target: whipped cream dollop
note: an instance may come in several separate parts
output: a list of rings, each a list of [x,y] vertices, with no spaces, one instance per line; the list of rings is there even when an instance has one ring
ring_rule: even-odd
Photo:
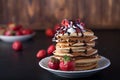
[[[83,32],[85,32],[86,31],[84,26],[85,24],[79,20],[73,21],[75,20],[68,20],[66,19],[62,20],[59,30],[58,28],[57,30],[55,36],[60,35],[58,34],[63,35],[66,33],[70,34],[69,35],[73,33],[76,33],[78,36],[78,33],[81,33],[83,36]]]
[[[72,27],[71,27],[67,29],[67,32],[71,33],[75,33],[77,31]]]

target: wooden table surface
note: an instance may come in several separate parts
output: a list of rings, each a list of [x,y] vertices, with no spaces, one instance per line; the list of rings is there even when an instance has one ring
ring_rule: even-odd
[[[23,42],[23,50],[19,52],[13,51],[11,47],[11,43],[7,43],[0,41],[0,80],[76,80],[74,79],[70,79],[59,77],[39,67],[38,63],[39,61],[36,57],[36,53],[41,49],[47,49],[47,47],[51,44],[52,44],[51,38],[46,37],[44,33],[44,31],[35,31],[38,33],[33,37],[35,38],[28,40],[30,41]],[[104,56],[110,59],[111,61],[111,66],[104,70],[103,70],[96,74],[90,77],[80,79],[80,78],[75,79],[78,80],[111,80],[120,79],[119,75],[120,69],[119,58],[120,60],[120,30],[94,30],[95,34],[100,38],[96,41],[96,47],[98,50],[100,55]]]

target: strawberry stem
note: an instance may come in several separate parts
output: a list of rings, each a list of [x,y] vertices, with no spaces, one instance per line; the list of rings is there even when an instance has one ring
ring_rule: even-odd
[[[67,62],[71,61],[71,58],[69,56],[65,55],[63,58],[65,62]]]

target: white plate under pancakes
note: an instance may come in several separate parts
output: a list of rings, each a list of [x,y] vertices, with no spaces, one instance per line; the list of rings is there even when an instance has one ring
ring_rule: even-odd
[[[35,32],[31,33],[33,34],[26,35],[16,36],[8,36],[0,35],[0,40],[5,41],[3,42],[8,42],[21,41],[25,41],[31,38],[35,35]]]
[[[59,76],[64,77],[71,78],[75,78],[86,77],[91,75],[97,72],[106,68],[111,64],[109,59],[105,58],[106,57],[101,56],[101,59],[98,63],[98,67],[94,69],[81,71],[67,71],[55,70],[48,68],[48,64],[47,66],[48,60],[51,58],[49,57],[43,58],[39,63],[40,67],[41,67],[46,70],[47,70],[52,73]]]

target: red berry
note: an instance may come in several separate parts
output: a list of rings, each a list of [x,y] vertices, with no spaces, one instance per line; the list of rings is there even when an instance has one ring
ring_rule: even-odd
[[[19,41],[15,41],[12,45],[13,50],[20,51],[18,50],[22,50],[22,43]]]
[[[84,27],[86,25],[82,22],[79,24]]]
[[[55,70],[59,69],[59,65],[60,61],[57,59],[53,57],[49,60],[48,65],[48,67],[52,69],[56,69]]]
[[[60,29],[60,25],[58,24],[57,23],[54,27],[54,31],[59,30]]]
[[[9,30],[8,30],[4,32],[4,35],[7,36],[11,36],[15,35],[15,31]]]
[[[21,30],[21,31],[23,35],[28,35],[33,33],[34,32],[30,29],[25,29]]]
[[[54,31],[50,28],[48,28],[48,30],[47,28],[45,32],[46,36],[51,37],[55,36],[54,35]]]
[[[66,19],[64,19],[63,21],[62,19],[61,25],[68,27],[69,23],[70,22]]]
[[[64,60],[61,61],[59,65],[60,69],[60,70],[67,71],[73,71],[75,69],[75,65],[74,60],[73,62],[69,56],[64,56]]]
[[[53,53],[54,49],[55,51],[55,46],[54,45],[50,45],[47,50],[48,55],[54,54]]]
[[[16,31],[16,35],[18,36],[23,35],[21,31]]]
[[[36,57],[39,59],[43,59],[42,58],[46,57],[46,51],[42,49],[43,50],[39,50],[37,54],[36,53]]]

